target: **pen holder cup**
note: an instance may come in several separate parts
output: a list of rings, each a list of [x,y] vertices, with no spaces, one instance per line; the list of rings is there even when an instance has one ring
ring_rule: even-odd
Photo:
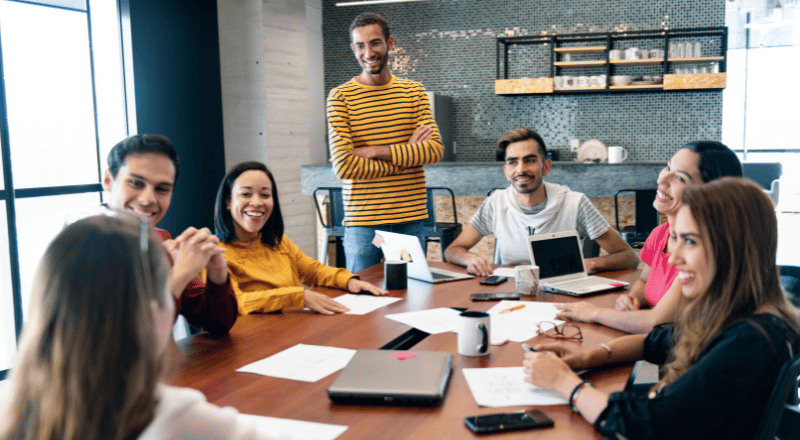
[[[517,291],[520,295],[531,296],[537,294],[539,289],[539,266],[524,265],[515,267],[515,279]]]
[[[385,285],[387,290],[403,290],[407,289],[408,280],[407,273],[407,263],[404,261],[386,261],[384,264],[384,272]]]

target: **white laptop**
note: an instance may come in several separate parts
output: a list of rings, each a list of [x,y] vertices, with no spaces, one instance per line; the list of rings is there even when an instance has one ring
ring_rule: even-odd
[[[575,296],[581,296],[622,289],[628,286],[627,282],[607,278],[588,275],[586,271],[580,241],[577,231],[566,231],[562,232],[538,234],[528,237],[528,249],[532,264],[539,266],[540,272],[540,286],[541,290]]]
[[[431,283],[437,283],[474,278],[473,275],[437,268],[430,268],[428,264],[418,238],[414,236],[377,230],[373,243],[380,247],[386,261],[393,261],[402,260],[407,262],[407,273],[409,278]]]

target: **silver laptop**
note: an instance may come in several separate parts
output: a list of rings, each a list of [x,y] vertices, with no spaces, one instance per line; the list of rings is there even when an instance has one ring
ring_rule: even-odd
[[[327,390],[328,396],[332,401],[340,403],[375,404],[373,403],[415,405],[430,405],[439,403],[444,397],[452,369],[453,354],[444,352],[413,351],[416,357],[407,359],[397,359],[391,355],[401,350],[358,350],[349,363],[340,373]]]
[[[408,277],[414,279],[430,283],[437,283],[474,278],[474,275],[437,268],[431,268],[428,264],[418,238],[414,236],[410,235],[381,231],[376,231],[376,236],[373,242],[380,246],[386,261],[391,261],[402,260],[407,262]]]
[[[539,266],[540,274],[540,286],[542,290],[574,296],[581,296],[622,289],[628,286],[627,282],[594,276],[589,276],[586,271],[579,237],[576,231],[538,234],[528,237],[528,247],[531,260],[533,264]]]

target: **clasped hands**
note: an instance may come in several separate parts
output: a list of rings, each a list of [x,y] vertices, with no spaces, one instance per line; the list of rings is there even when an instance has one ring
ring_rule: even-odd
[[[198,229],[190,227],[173,240],[165,240],[163,243],[173,262],[173,294],[178,298],[188,282],[206,268],[208,280],[216,284],[224,284],[228,279],[228,267],[223,255],[226,249],[218,247],[219,239],[206,228]]]

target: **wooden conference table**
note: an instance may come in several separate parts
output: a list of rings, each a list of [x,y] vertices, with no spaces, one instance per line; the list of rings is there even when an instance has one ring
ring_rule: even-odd
[[[405,299],[365,315],[345,315],[324,316],[308,311],[287,311],[280,313],[240,316],[228,336],[216,339],[201,335],[189,338],[172,348],[166,383],[198,389],[214,404],[233,407],[242,413],[349,426],[339,439],[456,439],[477,437],[464,425],[465,416],[522,410],[530,407],[484,408],[476,404],[461,369],[481,367],[520,367],[524,354],[519,343],[509,342],[501,346],[491,346],[489,357],[468,357],[457,354],[457,334],[452,332],[430,335],[415,344],[411,351],[443,351],[454,353],[453,372],[444,401],[440,406],[429,407],[346,405],[332,403],[325,392],[338,373],[310,383],[236,372],[237,368],[270,356],[300,343],[354,349],[378,349],[410,330],[409,326],[384,317],[388,314],[442,307],[458,307],[486,311],[497,302],[471,302],[469,293],[515,291],[513,278],[498,286],[480,286],[477,278],[433,285],[409,279],[407,291],[391,291],[389,295]],[[492,438],[590,439],[603,438],[580,416],[565,405],[539,407],[556,422],[553,428],[492,434]],[[582,376],[602,390],[609,392],[622,390],[633,365],[620,365],[590,371]],[[587,349],[624,334],[599,325],[578,323],[584,336],[583,342],[570,342]],[[383,286],[382,264],[361,271],[360,278]],[[611,307],[619,292],[585,298],[596,305]],[[638,275],[638,270],[599,273],[632,283]],[[550,295],[522,298],[535,301],[566,302],[577,300],[565,295]],[[463,271],[463,268],[444,263],[430,262],[434,266]],[[334,289],[315,288],[334,297],[345,293]],[[546,338],[538,336],[528,343],[534,344]]]

